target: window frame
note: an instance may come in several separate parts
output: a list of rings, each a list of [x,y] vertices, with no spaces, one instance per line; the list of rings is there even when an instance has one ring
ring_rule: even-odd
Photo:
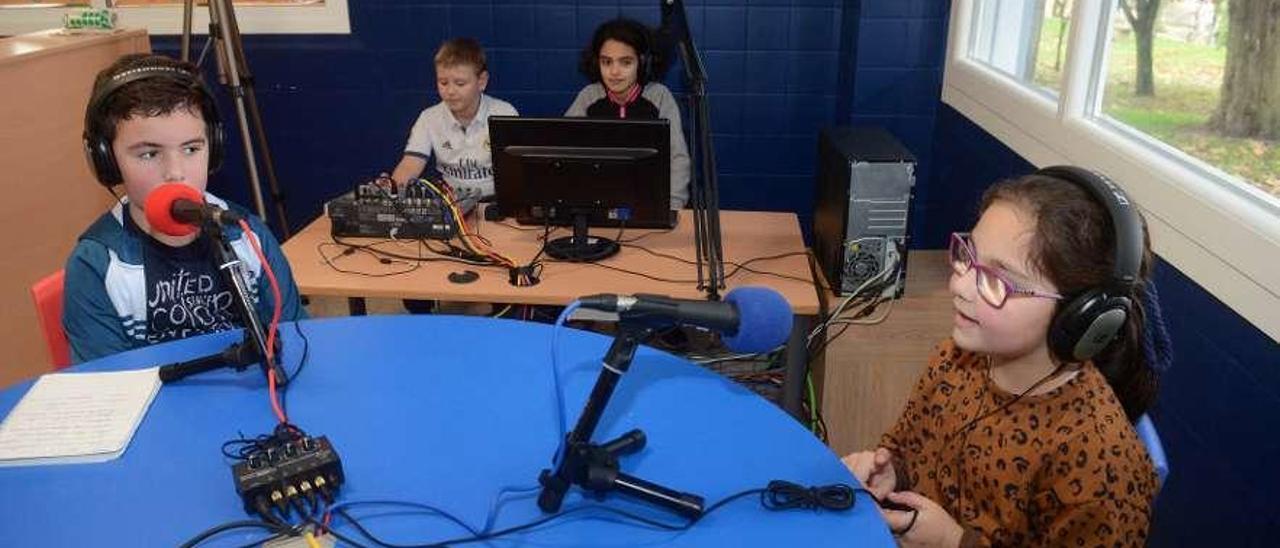
[[[1155,252],[1274,340],[1280,341],[1280,209],[1253,186],[1232,184],[1226,172],[1107,118],[1101,112],[1101,65],[1109,50],[1109,17],[1115,0],[1077,0],[1072,11],[1062,83],[1057,102],[1049,99],[1030,86],[967,57],[975,0],[953,0],[942,90],[942,100],[1038,167],[1068,162],[1106,173],[1136,199],[1147,218]]]
[[[257,6],[235,6],[236,18],[241,34],[351,34],[351,25],[348,10],[348,0],[325,0],[323,5]],[[76,13],[85,7],[0,7],[0,36],[8,36],[52,29],[61,27],[63,14]],[[128,28],[145,28],[149,35],[179,35],[182,31],[182,4],[174,6],[114,8],[118,18],[118,26]],[[196,5],[192,17],[192,35],[207,35],[209,23],[208,8]],[[91,0],[91,8],[106,8],[106,0]]]

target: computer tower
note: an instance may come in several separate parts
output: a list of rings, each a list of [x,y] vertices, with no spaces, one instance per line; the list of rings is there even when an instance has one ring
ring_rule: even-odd
[[[909,214],[915,179],[915,157],[884,129],[837,127],[824,129],[820,134],[817,175],[817,194],[813,222],[814,250],[825,276],[836,294],[849,295],[863,287],[883,286],[879,293],[886,298],[899,298],[905,289],[906,259]]]

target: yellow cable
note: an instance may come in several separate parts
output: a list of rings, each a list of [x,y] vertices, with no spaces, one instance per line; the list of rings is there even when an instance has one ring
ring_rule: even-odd
[[[311,531],[304,532],[304,537],[310,548],[322,548],[321,544],[317,541]]]
[[[514,268],[517,264],[511,259],[491,248],[483,250],[472,241],[465,219],[458,208],[451,194],[444,191],[432,182],[426,179],[419,179],[441,198],[453,214],[459,229],[459,238],[472,253],[493,258],[509,267]]]

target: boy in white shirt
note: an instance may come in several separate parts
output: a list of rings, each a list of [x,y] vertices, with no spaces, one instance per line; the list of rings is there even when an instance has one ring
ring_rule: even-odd
[[[489,78],[484,50],[476,40],[469,38],[454,38],[443,43],[435,55],[436,83],[441,102],[422,111],[412,129],[402,158],[392,173],[392,178],[400,185],[421,175],[429,160],[434,156],[437,168],[448,184],[461,194],[487,198],[494,195],[493,172],[487,118],[492,115],[518,115],[517,111],[511,104],[484,94]]]

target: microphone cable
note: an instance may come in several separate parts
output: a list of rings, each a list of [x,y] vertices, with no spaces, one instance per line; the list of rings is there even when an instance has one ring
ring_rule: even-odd
[[[492,514],[486,519],[487,528],[477,531],[452,514],[436,507],[419,503],[395,501],[351,501],[335,505],[329,512],[350,522],[362,537],[377,546],[387,548],[435,548],[489,541],[529,530],[589,511],[596,511],[622,518],[618,523],[671,532],[682,532],[691,529],[704,519],[732,502],[758,494],[761,507],[772,512],[801,510],[835,512],[849,511],[855,507],[857,493],[865,493],[874,503],[880,504],[869,491],[840,483],[815,486],[805,486],[782,480],[772,480],[765,488],[750,488],[727,496],[709,506],[699,517],[676,523],[641,515],[600,503],[586,503],[522,524],[494,531],[488,531],[495,519]],[[469,535],[441,541],[406,544],[386,542],[379,537],[348,510],[361,505],[396,505],[414,508],[443,517],[467,530]],[[349,538],[335,537],[354,546],[366,546]],[[333,532],[332,524],[325,526],[328,532]]]
[[[276,276],[259,243],[257,237],[246,220],[241,219],[238,224],[244,233],[258,259],[271,287],[273,299],[273,309],[265,344],[269,394],[273,410],[280,424],[289,424],[288,418],[280,404],[277,388],[277,381],[275,370],[275,342],[282,309],[282,300],[281,293]]]

